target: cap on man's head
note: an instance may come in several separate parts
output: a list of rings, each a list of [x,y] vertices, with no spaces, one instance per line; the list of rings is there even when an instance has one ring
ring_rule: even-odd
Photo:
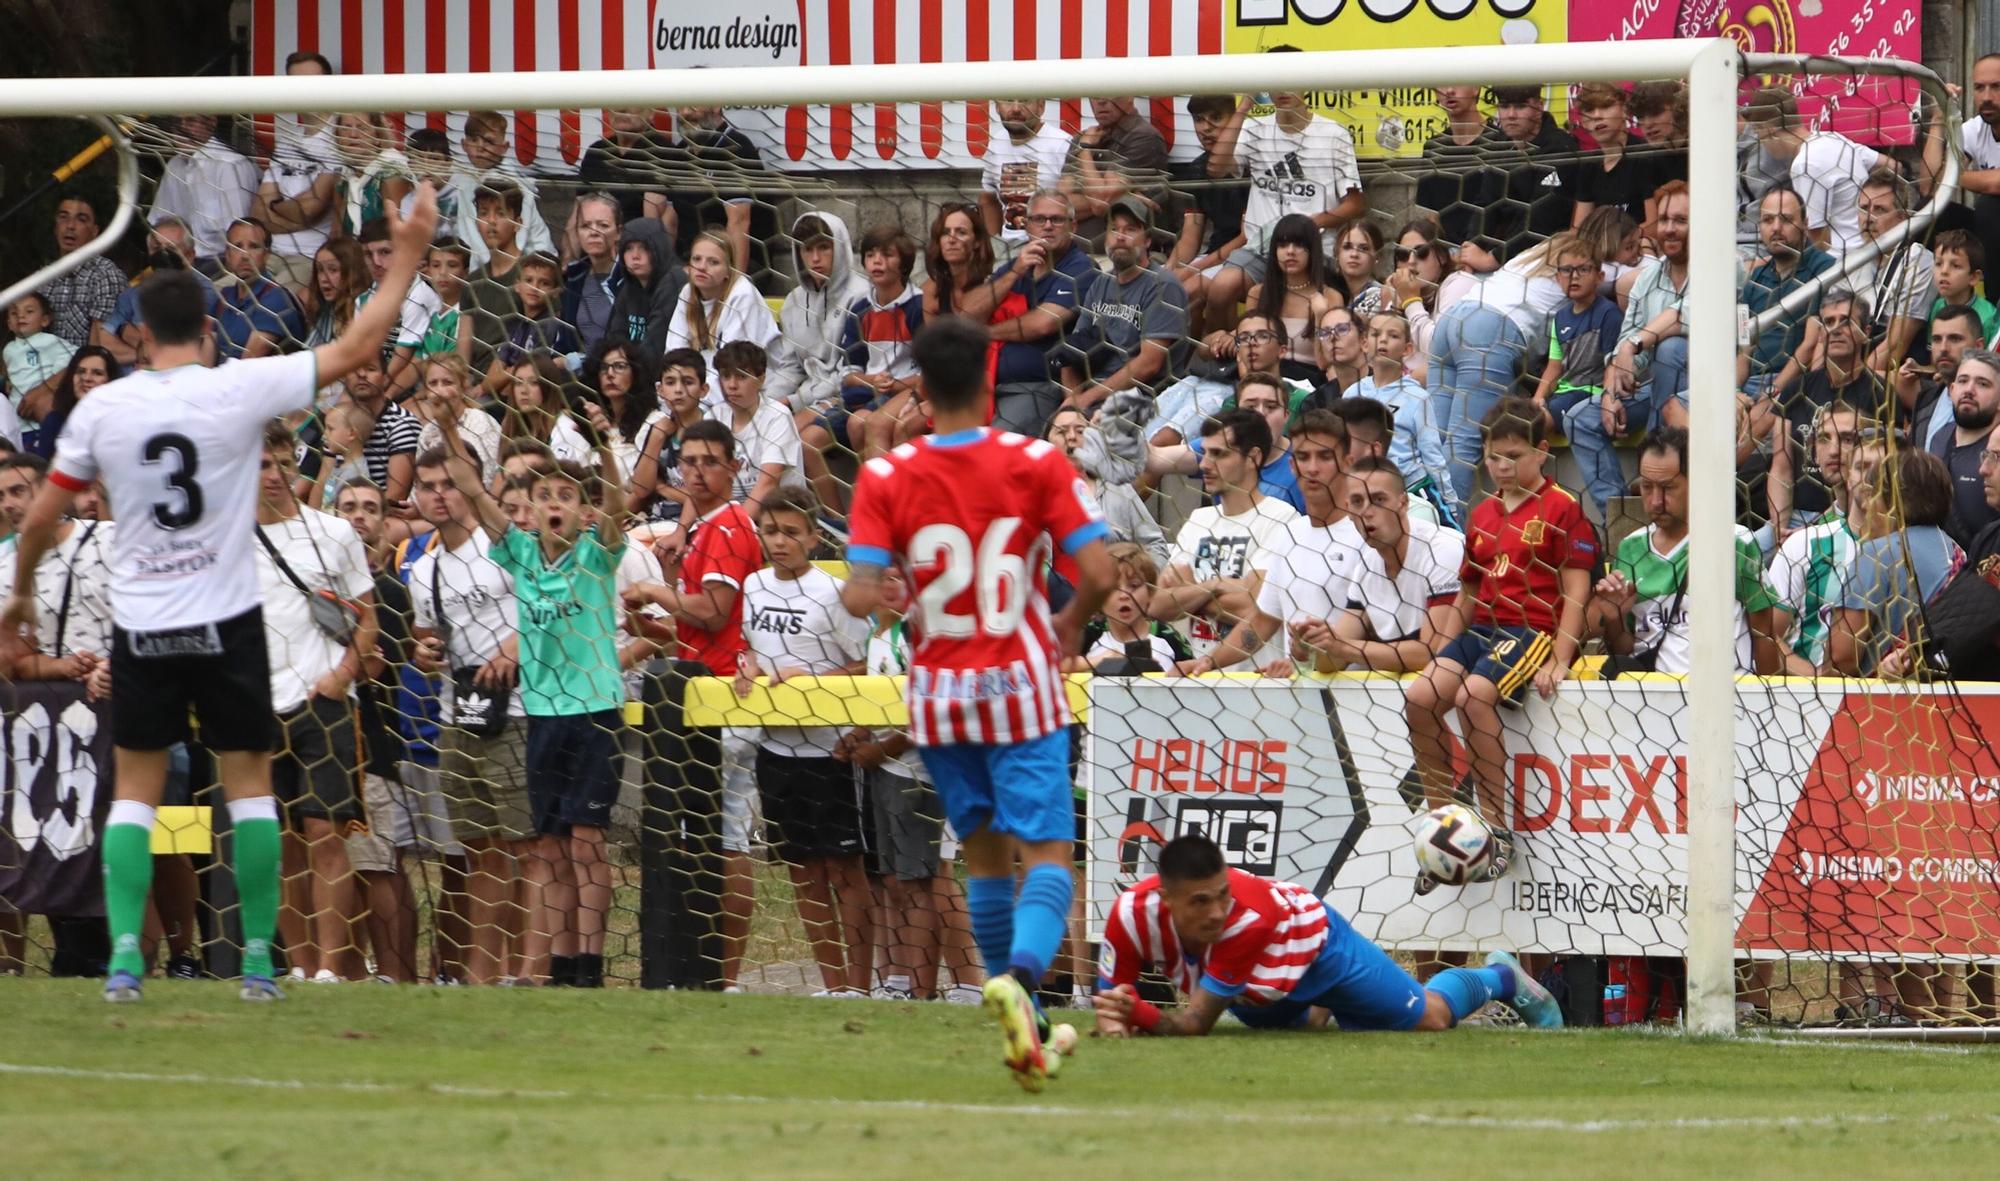
[[[1149,232],[1153,229],[1151,205],[1136,195],[1126,194],[1110,202],[1106,211],[1107,222],[1114,215],[1122,214],[1135,221],[1144,229]]]

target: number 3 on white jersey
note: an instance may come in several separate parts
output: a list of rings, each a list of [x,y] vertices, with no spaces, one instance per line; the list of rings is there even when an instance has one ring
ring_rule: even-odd
[[[917,531],[908,546],[912,565],[936,571],[917,597],[924,632],[942,639],[965,639],[980,631],[995,638],[1015,634],[1025,614],[1030,584],[1030,563],[1040,560],[1043,543],[1038,541],[1025,558],[1008,550],[1021,521],[1009,516],[993,520],[978,543],[976,559],[972,540],[964,529],[952,524],[931,524]],[[950,613],[948,604],[975,583],[975,615]]]

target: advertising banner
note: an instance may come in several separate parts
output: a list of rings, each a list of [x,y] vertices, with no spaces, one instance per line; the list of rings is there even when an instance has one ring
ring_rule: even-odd
[[[113,794],[113,765],[110,727],[98,707],[86,702],[79,682],[0,682],[0,907],[31,914],[91,916],[103,914],[98,837]]]
[[[1090,914],[1094,932],[1117,893],[1148,874],[1158,844],[1188,831],[1212,836],[1235,866],[1312,886],[1366,935],[1387,947],[1679,956],[1686,942],[1686,709],[1683,685],[1670,679],[1567,684],[1554,700],[1505,711],[1509,787],[1506,823],[1519,834],[1519,862],[1504,880],[1415,896],[1411,827],[1423,810],[1397,679],[1357,677],[1306,683],[1094,679],[1086,760],[1091,811]],[[1749,954],[2000,960],[2000,760],[1977,736],[2000,724],[2000,696],[1847,692],[1840,687],[1745,681],[1737,730],[1737,943]]]

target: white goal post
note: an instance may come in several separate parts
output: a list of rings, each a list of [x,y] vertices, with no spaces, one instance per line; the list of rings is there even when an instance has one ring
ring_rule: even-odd
[[[728,107],[1022,98],[1396,88],[1478,82],[1488,86],[1684,78],[1688,84],[1691,223],[1689,302],[1706,310],[1735,306],[1738,93],[1745,72],[1815,72],[1807,58],[1746,58],[1730,39],[1713,39],[1072,61],[657,71],[251,77],[21,79],[0,81],[0,117],[83,117],[105,128],[119,145],[121,202],[118,215],[91,251],[106,249],[131,222],[138,183],[134,152],[110,120],[134,113],[308,112],[707,106]],[[1732,603],[1736,412],[1734,398],[1738,320],[1704,313],[1691,325],[1691,563],[1692,668],[1687,684],[1692,741],[1688,743],[1687,1025],[1698,1035],[1734,1031],[1734,743],[1736,680]],[[1934,102],[1951,105],[1936,75],[1906,63],[1817,58],[1828,73],[1893,73],[1917,79]],[[83,250],[7,288],[0,304],[47,282],[89,256]],[[1951,159],[1935,199],[1950,199],[1957,166]]]

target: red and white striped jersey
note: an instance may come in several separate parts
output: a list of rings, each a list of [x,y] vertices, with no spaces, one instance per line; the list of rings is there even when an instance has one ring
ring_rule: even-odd
[[[855,564],[900,565],[908,581],[914,644],[906,692],[913,739],[919,746],[1026,743],[1071,724],[1048,599],[1046,572],[1055,538],[1068,553],[1105,536],[1108,529],[1086,485],[1060,451],[1044,441],[982,428],[944,436],[925,436],[866,463],[858,474],[849,521],[848,561]]]
[[[1168,977],[1185,996],[1201,985],[1222,996],[1241,996],[1255,1004],[1283,999],[1298,985],[1326,946],[1330,927],[1324,902],[1304,886],[1265,878],[1232,868],[1228,871],[1232,904],[1222,938],[1196,956],[1184,952],[1155,874],[1119,895],[1107,920],[1100,952],[1099,977],[1107,985],[1133,984],[1150,965]]]

